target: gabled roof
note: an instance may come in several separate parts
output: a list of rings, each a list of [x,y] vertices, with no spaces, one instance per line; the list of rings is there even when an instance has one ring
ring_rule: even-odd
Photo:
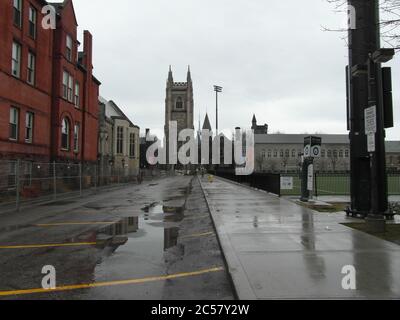
[[[73,13],[75,21],[75,24],[78,25],[78,24],[74,7],[73,2],[72,0],[65,0],[61,3],[57,2],[58,3],[52,2],[48,2],[48,4],[53,6],[56,10],[57,15],[61,15],[63,9],[70,3],[70,4],[72,8]]]
[[[132,123],[132,122],[124,113],[113,100],[108,101],[99,95],[98,101],[99,99],[99,102],[105,105],[106,107],[111,108],[115,111],[116,115],[110,117],[110,118],[114,118],[123,119],[129,122],[130,126],[138,128],[140,127],[136,125]],[[107,115],[107,109],[106,111],[106,117],[108,117]]]

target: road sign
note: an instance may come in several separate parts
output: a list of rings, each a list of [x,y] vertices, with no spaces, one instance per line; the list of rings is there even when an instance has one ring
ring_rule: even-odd
[[[375,134],[377,131],[377,127],[376,110],[376,106],[373,106],[368,108],[364,110],[365,124],[365,132],[367,135],[371,134]]]
[[[311,149],[310,145],[306,145],[304,148],[304,157],[310,157],[311,155]]]
[[[293,177],[281,177],[281,190],[293,190],[294,185],[293,181]]]
[[[309,136],[311,137],[306,137],[304,140],[304,157],[311,157],[316,158],[321,157],[321,152],[322,138],[313,136]]]
[[[375,134],[374,133],[372,134],[368,134],[367,138],[368,152],[375,152],[376,150],[375,138]]]

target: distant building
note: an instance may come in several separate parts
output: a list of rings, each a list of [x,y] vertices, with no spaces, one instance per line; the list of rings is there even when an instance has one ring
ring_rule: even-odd
[[[257,125],[257,120],[255,115],[253,115],[252,124],[252,130],[254,130],[254,133],[257,134],[268,134],[268,126],[267,124],[261,125],[262,126]]]
[[[268,134],[268,125],[258,126],[254,115],[251,128],[255,129],[255,171],[283,172],[292,172],[299,171],[304,149],[304,138],[310,135],[305,134]],[[322,140],[322,148],[321,157],[315,160],[315,169],[319,171],[334,172],[350,170],[350,142],[348,134],[317,134]],[[386,141],[387,163],[387,168],[391,170],[400,170],[400,141]],[[267,131],[263,132],[264,127]]]
[[[165,126],[164,130],[166,139],[166,143],[167,149],[169,144],[169,124],[172,120],[177,122],[177,133],[185,129],[194,129],[194,110],[193,87],[190,69],[188,69],[186,82],[174,82],[172,70],[170,66],[166,88],[165,113]],[[184,143],[180,142],[177,142],[178,149]],[[167,162],[169,162],[169,150],[167,150]]]
[[[137,176],[139,172],[140,158],[140,128],[132,123],[119,107],[112,101],[108,101],[99,96],[99,147],[99,157],[101,165],[101,170],[116,170],[124,176]],[[110,175],[106,172],[103,172],[103,175]]]

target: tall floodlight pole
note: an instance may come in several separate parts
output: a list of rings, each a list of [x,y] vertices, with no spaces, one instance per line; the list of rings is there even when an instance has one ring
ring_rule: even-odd
[[[219,130],[218,124],[219,126],[218,119],[218,93],[221,93],[223,88],[220,86],[216,86],[215,84],[214,89],[215,93],[216,91],[216,135],[218,135],[218,128]]]

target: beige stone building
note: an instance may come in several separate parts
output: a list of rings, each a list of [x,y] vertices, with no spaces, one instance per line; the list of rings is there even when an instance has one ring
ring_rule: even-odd
[[[108,175],[135,176],[139,175],[140,161],[140,128],[131,121],[113,101],[108,101],[101,97],[99,99],[99,151],[100,167],[103,171],[103,175]]]
[[[304,138],[311,135],[303,134],[268,134],[268,125],[258,126],[254,115],[252,123],[252,127],[255,132],[255,171],[283,172],[294,172],[299,171],[304,147]],[[341,172],[350,170],[350,143],[348,134],[319,134],[315,136],[322,137],[322,144],[321,157],[315,160],[315,169],[319,171],[328,172]],[[400,170],[400,141],[386,141],[387,164],[387,168],[391,170]]]

